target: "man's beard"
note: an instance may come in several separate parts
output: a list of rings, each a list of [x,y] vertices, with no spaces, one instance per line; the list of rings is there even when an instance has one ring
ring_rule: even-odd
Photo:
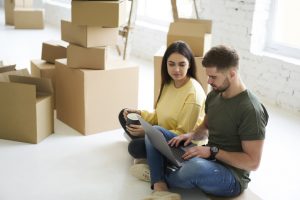
[[[230,87],[230,83],[228,79],[229,78],[226,78],[223,83],[221,87],[214,89],[214,86],[212,85],[214,91],[218,93],[220,93],[224,92]]]

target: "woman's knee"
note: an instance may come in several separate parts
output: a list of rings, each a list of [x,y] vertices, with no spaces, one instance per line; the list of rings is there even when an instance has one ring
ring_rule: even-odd
[[[123,114],[125,109],[125,108],[121,110],[118,116],[120,123],[124,121],[125,119]]]
[[[140,139],[135,139],[131,141],[128,145],[128,151],[131,156],[135,158],[146,158],[146,154],[145,139],[143,138],[138,138]]]

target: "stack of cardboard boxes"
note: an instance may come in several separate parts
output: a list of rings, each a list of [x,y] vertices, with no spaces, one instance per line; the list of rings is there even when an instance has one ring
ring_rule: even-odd
[[[196,64],[197,70],[197,78],[201,84],[203,88],[206,93],[210,90],[207,81],[207,76],[205,70],[202,66],[202,61],[204,53],[210,48],[211,44],[211,34],[212,22],[209,20],[184,19],[179,19],[174,22],[170,24],[169,30],[167,36],[167,47],[173,42],[179,40],[185,41],[191,48],[193,52]],[[161,78],[161,66],[162,60],[166,47],[162,46],[157,52],[154,57],[154,102],[156,102],[160,90]]]
[[[117,44],[118,34],[118,27],[126,22],[126,1],[77,1],[73,0],[71,9],[72,15],[72,21],[61,21],[61,39],[70,43],[67,49],[67,59],[58,59],[55,63],[56,89],[56,104],[57,118],[76,130],[85,135],[91,134],[114,129],[119,127],[117,118],[118,114],[122,108],[127,107],[137,108],[138,93],[138,67],[125,61],[113,59],[109,58],[108,46],[112,46]]]
[[[53,90],[50,79],[45,79],[31,77],[27,69],[16,70],[11,66],[0,67],[0,92],[1,96],[0,101],[0,138],[5,139],[36,144],[54,132],[53,113]]]
[[[54,94],[54,109],[56,108],[55,97],[55,60],[57,59],[66,58],[67,56],[67,49],[68,43],[63,41],[54,40],[52,41],[43,42],[42,47],[41,59],[39,59],[31,60],[31,72],[32,76],[42,78],[47,78],[51,79],[54,91],[53,96]]]
[[[6,0],[4,1],[5,7],[5,24],[8,25],[14,25],[16,29],[43,29],[44,27],[44,9],[41,9],[33,8],[33,0]]]

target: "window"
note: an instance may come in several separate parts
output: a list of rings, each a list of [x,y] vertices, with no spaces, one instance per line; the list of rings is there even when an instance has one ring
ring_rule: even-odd
[[[270,16],[268,24],[269,26],[266,39],[266,45],[265,49],[269,52],[279,54],[286,56],[295,58],[300,59],[300,28],[298,24],[298,20],[300,16],[300,1],[294,0],[273,0],[271,8]]]

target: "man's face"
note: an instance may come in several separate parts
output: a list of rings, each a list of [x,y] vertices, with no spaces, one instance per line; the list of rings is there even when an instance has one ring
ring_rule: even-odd
[[[230,87],[230,83],[228,75],[228,72],[219,72],[216,67],[209,67],[207,68],[206,69],[206,73],[208,76],[208,84],[210,84],[214,91],[221,93],[225,91]]]

